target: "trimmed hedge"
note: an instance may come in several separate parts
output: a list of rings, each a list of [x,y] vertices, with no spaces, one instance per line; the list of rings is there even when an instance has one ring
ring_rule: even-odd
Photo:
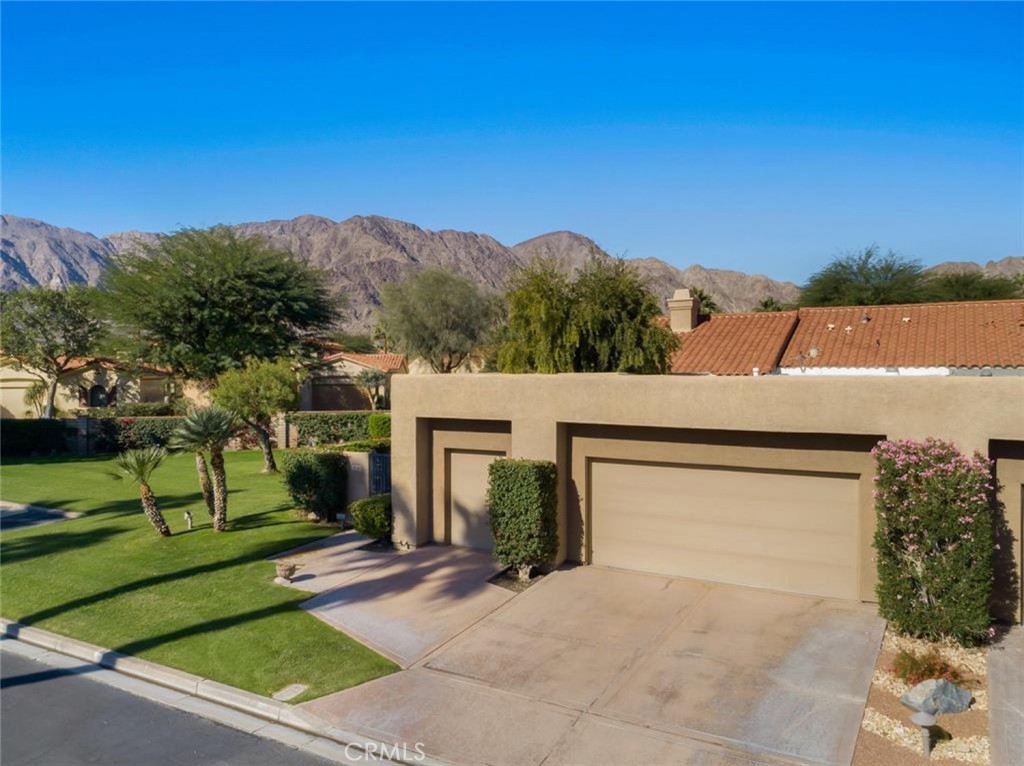
[[[344,511],[346,499],[346,488],[348,461],[340,452],[300,449],[284,454],[282,478],[289,496],[298,508],[313,514],[323,521],[337,521],[338,513]]]
[[[517,569],[520,580],[527,580],[531,568],[552,560],[557,554],[559,544],[557,526],[557,469],[554,462],[500,458],[490,463],[488,497],[491,525],[494,540],[493,553],[502,565]]]
[[[123,417],[119,418],[93,418],[92,422],[96,435],[93,447],[95,451],[122,451],[132,449],[141,449],[153,447],[166,447],[174,431],[183,420],[183,417]]]
[[[392,526],[392,517],[391,496],[389,492],[372,496],[353,502],[349,507],[355,530],[375,540],[390,538]]]
[[[369,438],[369,412],[292,412],[287,415],[288,424],[297,432],[297,443],[301,448],[326,444],[337,444],[348,441],[365,439]]]
[[[337,447],[339,449],[346,452],[377,453],[382,454],[390,453],[391,447],[391,442],[389,438],[377,439],[370,438],[370,439],[357,440],[348,442]]]
[[[370,439],[390,439],[391,433],[391,418],[390,414],[380,413],[372,413],[368,419],[368,435]]]
[[[183,414],[179,406],[171,403],[130,402],[112,407],[99,407],[85,408],[76,410],[78,415],[96,419],[128,417],[154,417],[171,416]]]
[[[27,420],[29,419],[0,419],[0,455],[12,456],[46,455],[68,451],[67,436],[72,431],[63,420],[51,419]]]
[[[949,442],[929,438],[923,442],[905,441],[881,441],[873,450],[877,470],[875,490],[877,521],[874,543],[877,555],[879,613],[903,633],[932,640],[952,639],[965,645],[977,644],[990,637],[991,620],[989,606],[994,574],[993,508],[995,500],[992,464],[980,453],[968,458]]]

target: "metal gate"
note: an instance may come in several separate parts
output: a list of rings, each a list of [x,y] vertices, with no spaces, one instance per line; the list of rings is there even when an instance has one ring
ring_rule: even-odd
[[[369,453],[369,491],[370,495],[374,495],[383,493],[387,493],[391,491],[391,454]]]

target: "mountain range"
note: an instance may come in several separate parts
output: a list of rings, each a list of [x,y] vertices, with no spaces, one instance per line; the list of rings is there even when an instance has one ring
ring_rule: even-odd
[[[288,250],[311,265],[326,272],[332,285],[348,295],[347,329],[361,332],[371,327],[381,285],[402,279],[418,269],[433,266],[446,268],[492,290],[501,290],[512,272],[536,256],[555,259],[567,272],[577,269],[591,257],[612,258],[591,239],[569,231],[551,232],[508,247],[489,235],[451,230],[430,231],[406,222],[378,216],[355,216],[339,222],[320,216],[306,215],[291,219],[238,224],[233,227],[241,233],[262,236],[273,245]],[[132,231],[110,234],[104,237],[19,216],[1,215],[0,220],[0,290],[7,291],[36,284],[59,288],[74,284],[96,284],[110,258],[141,241],[154,241],[160,234]],[[723,311],[748,311],[767,296],[785,303],[796,301],[800,291],[798,285],[764,276],[692,265],[682,270],[654,257],[632,260],[653,291],[664,301],[679,287],[697,287],[711,294]],[[941,270],[981,270],[987,273],[1009,275],[1024,272],[1024,258],[1016,257],[986,264],[950,263],[934,267]]]

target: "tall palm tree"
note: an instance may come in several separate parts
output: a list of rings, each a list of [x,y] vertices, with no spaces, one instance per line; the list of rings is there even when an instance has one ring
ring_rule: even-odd
[[[197,468],[202,489],[206,470],[205,453],[209,452],[212,475],[212,522],[214,531],[222,531],[226,528],[228,505],[227,484],[223,452],[229,442],[239,430],[240,422],[234,413],[217,406],[191,409],[173,434],[170,445],[173,449],[190,450],[197,452]],[[203,488],[205,499],[207,491]]]
[[[171,536],[171,531],[158,507],[157,500],[149,484],[150,477],[155,469],[159,466],[166,455],[166,450],[160,446],[141,449],[130,450],[117,454],[114,463],[117,470],[110,471],[110,475],[117,479],[126,480],[139,485],[142,508],[145,514],[160,536]]]
[[[701,288],[691,286],[690,289],[691,296],[699,301],[700,308],[699,312],[701,316],[709,316],[716,313],[720,313],[721,309],[712,295]]]

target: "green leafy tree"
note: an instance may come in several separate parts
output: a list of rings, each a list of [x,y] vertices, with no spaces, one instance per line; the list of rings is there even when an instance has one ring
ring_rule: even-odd
[[[999,276],[988,276],[980,272],[952,272],[931,276],[928,280],[929,299],[937,301],[953,301],[998,300],[1018,298],[1024,296],[1024,288],[1010,278]]]
[[[716,313],[721,313],[721,309],[712,295],[708,292],[698,287],[690,287],[689,289],[692,297],[699,300],[699,316],[710,316]]]
[[[503,372],[609,372],[658,373],[667,371],[671,355],[678,347],[678,338],[659,320],[662,316],[658,299],[650,292],[634,267],[623,260],[591,259],[571,280],[553,261],[537,260],[513,276],[506,300],[507,316],[497,354],[497,368]]]
[[[839,306],[919,303],[928,300],[927,278],[919,262],[901,257],[892,251],[882,255],[877,246],[871,246],[863,251],[838,258],[812,276],[801,292],[800,306]]]
[[[8,357],[16,368],[32,373],[47,385],[43,415],[46,419],[55,416],[55,399],[60,378],[76,357],[87,356],[103,336],[104,328],[94,309],[94,298],[91,289],[77,286],[61,292],[40,287],[22,289],[9,293],[0,294],[0,338],[4,355]]]
[[[407,354],[421,357],[427,361],[436,373],[450,373],[460,367],[485,339],[493,323],[495,300],[472,282],[436,267],[420,271],[403,282],[385,285],[381,292],[380,322],[385,335]]]
[[[352,333],[344,331],[334,332],[330,339],[339,344],[347,351],[354,353],[362,353],[369,354],[376,353],[378,349],[373,337],[368,334]]]
[[[109,472],[114,479],[126,480],[139,486],[141,503],[144,512],[151,524],[161,536],[171,536],[171,531],[159,508],[158,503],[149,483],[151,475],[159,466],[166,455],[166,450],[161,447],[150,447],[150,448],[131,450],[119,453],[115,458],[114,463],[116,470]]]
[[[313,342],[327,334],[337,319],[340,301],[330,294],[323,274],[304,264],[288,252],[273,248],[258,236],[244,236],[227,227],[219,226],[204,230],[184,229],[151,243],[138,243],[134,249],[116,257],[105,273],[101,284],[108,312],[139,340],[149,361],[168,367],[186,379],[208,381],[229,369],[242,367],[251,359],[273,359],[314,351]]]
[[[299,401],[299,377],[287,360],[266,361],[253,359],[245,368],[226,371],[219,376],[212,391],[212,397],[217,404],[234,413],[256,433],[264,458],[263,473],[276,473],[278,469],[274,457],[271,440],[272,418],[279,413],[295,409]]]
[[[195,451],[201,488],[203,485],[203,475],[207,472],[205,454],[210,453],[209,469],[212,473],[212,526],[215,531],[225,531],[228,515],[228,493],[226,472],[223,451],[239,430],[240,422],[234,413],[216,406],[192,409],[176,429],[169,443],[171,449]]]
[[[362,371],[356,375],[355,380],[356,384],[367,396],[370,401],[372,410],[377,410],[379,405],[384,402],[386,397],[381,393],[386,390],[388,379],[387,375],[384,371],[367,369]]]

